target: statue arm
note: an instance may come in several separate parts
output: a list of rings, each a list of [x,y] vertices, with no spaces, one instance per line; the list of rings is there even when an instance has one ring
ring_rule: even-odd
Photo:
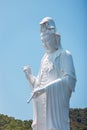
[[[61,53],[60,60],[60,71],[61,75],[62,75],[60,79],[57,79],[51,82],[48,86],[54,86],[52,85],[57,84],[58,85],[59,83],[59,86],[62,85],[65,87],[66,86],[71,92],[74,91],[76,82],[76,76],[74,66],[72,57],[69,51],[64,51]],[[57,58],[58,58],[57,56],[56,60],[55,64],[56,63],[57,66],[58,62],[57,64],[58,60]]]
[[[66,51],[61,55],[60,60],[60,65],[62,76],[62,77],[55,80],[51,82],[42,88],[38,88],[33,91],[36,93],[40,93],[38,94],[42,93],[46,92],[45,91],[51,87],[54,87],[56,84],[57,87],[63,85],[65,87],[66,86],[70,92],[74,91],[75,86],[76,82],[76,78],[75,71],[72,58],[71,54],[69,52]],[[57,63],[57,57],[56,59],[56,65]]]
[[[62,76],[60,79],[57,79],[53,81],[48,85],[49,87],[55,85],[60,85],[58,86],[63,85],[65,87],[66,86],[71,92],[74,91],[76,82],[76,76],[74,66],[72,57],[69,51],[63,51],[60,57],[60,72]],[[58,60],[57,58],[58,58],[57,56],[56,60],[55,64],[56,63],[57,66],[58,62],[57,64]]]
[[[71,94],[72,90],[70,86],[72,85],[73,87],[75,85],[75,81],[71,76],[67,75],[65,76],[61,78],[59,78],[51,82],[45,86],[41,88],[38,88],[34,89],[34,92],[36,96],[38,96],[47,91],[47,89],[49,89],[53,87],[55,88],[55,86],[60,87],[61,87],[62,84],[64,87],[68,87],[68,88]]]
[[[28,66],[24,66],[23,70],[25,74],[27,79],[32,87],[33,88],[34,88],[35,80],[36,82],[36,77],[34,76],[33,75],[31,71],[31,68]]]
[[[73,60],[72,56],[70,52],[66,50],[67,51],[64,51],[61,55],[60,60],[60,64],[61,72],[63,73],[63,77],[66,77],[67,79],[67,85],[69,88],[70,89],[72,90],[70,91],[74,91],[75,90],[76,78],[75,70],[73,62]]]

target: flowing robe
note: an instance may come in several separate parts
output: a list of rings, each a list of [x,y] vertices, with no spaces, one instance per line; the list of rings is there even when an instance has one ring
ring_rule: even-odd
[[[49,54],[46,53],[42,59],[41,64],[40,71],[37,77],[37,79],[34,86],[35,88],[39,87],[40,89],[42,88],[44,90],[46,91],[36,98],[33,99],[34,107],[34,114],[33,125],[32,123],[33,130],[69,130],[69,102],[72,91],[74,91],[76,79],[74,67],[72,57],[69,51],[65,51],[61,48],[59,49],[53,53]]]

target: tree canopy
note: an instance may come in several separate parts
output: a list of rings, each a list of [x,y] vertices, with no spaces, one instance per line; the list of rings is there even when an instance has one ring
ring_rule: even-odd
[[[0,130],[32,130],[31,126],[32,122],[32,120],[27,120],[21,121],[23,120],[15,119],[14,117],[10,117],[6,115],[2,114],[0,114]],[[80,109],[75,108],[77,109],[70,109],[70,129],[73,130],[87,130],[87,108],[82,109],[78,108]]]

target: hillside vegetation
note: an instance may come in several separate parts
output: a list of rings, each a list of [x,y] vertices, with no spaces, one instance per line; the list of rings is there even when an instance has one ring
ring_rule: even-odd
[[[24,120],[24,121],[16,119],[13,117],[9,117],[6,115],[0,114],[0,130],[32,130],[31,126],[32,122],[32,120]],[[71,130],[87,130],[87,108],[83,108],[85,109],[70,109],[70,126]]]
[[[85,109],[70,109],[70,124],[71,130],[87,130],[87,108],[83,108]]]

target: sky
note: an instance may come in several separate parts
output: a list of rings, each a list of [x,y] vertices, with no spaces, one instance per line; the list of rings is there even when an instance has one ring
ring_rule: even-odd
[[[30,97],[31,91],[29,84],[24,74],[23,70],[23,66],[28,65],[30,65],[32,69],[33,75],[37,76],[40,66],[40,62],[45,52],[45,51],[42,45],[40,37],[40,27],[39,23],[44,17],[49,16],[53,18],[55,22],[57,28],[57,32],[61,34],[61,41],[62,45],[65,50],[68,49],[71,53],[73,57],[74,64],[76,72],[77,78],[76,88],[74,93],[72,95],[70,102],[70,107],[73,108],[83,108],[87,107],[87,97],[86,99],[87,91],[87,68],[86,70],[87,62],[86,58],[87,54],[87,44],[87,13],[87,0],[37,0],[39,1],[33,0],[0,0],[0,113],[3,114],[14,117],[17,119],[25,120],[32,119],[33,117],[32,102],[32,100],[30,104],[27,104],[26,100]]]

